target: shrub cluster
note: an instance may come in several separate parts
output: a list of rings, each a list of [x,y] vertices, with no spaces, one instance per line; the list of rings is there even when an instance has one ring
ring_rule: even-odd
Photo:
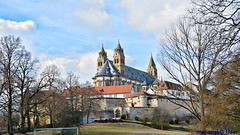
[[[93,122],[105,123],[110,122],[114,122],[112,123],[117,122],[123,122],[121,119],[117,120],[118,119],[113,119],[109,118],[109,119],[100,120],[96,120]]]

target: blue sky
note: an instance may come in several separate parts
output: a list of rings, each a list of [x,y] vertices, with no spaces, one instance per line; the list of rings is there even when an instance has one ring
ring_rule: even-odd
[[[0,0],[0,36],[11,35],[20,36],[23,43],[29,51],[40,60],[41,70],[47,65],[56,64],[64,77],[68,71],[72,71],[80,77],[80,82],[90,81],[96,72],[96,64],[97,54],[103,44],[108,53],[109,58],[112,59],[113,49],[117,46],[118,38],[126,56],[126,64],[133,67],[146,71],[149,60],[152,52],[155,62],[157,63],[158,44],[159,46],[161,40],[164,36],[164,32],[180,15],[184,14],[186,9],[189,5],[189,0],[167,0],[169,1],[161,0],[6,0]],[[158,74],[164,78],[168,78],[165,72],[161,70],[161,67],[157,64],[159,69]]]

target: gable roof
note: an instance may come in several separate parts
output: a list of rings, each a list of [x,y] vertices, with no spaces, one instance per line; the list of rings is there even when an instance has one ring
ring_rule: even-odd
[[[178,90],[183,90],[183,87],[179,84],[174,83],[167,81],[163,81],[158,88],[159,89],[165,89]]]
[[[132,85],[121,85],[117,86],[111,86],[95,87],[83,88],[77,87],[73,87],[73,89],[72,90],[74,95],[78,95],[82,94],[79,92],[84,91],[86,92],[87,91],[91,93],[92,95],[96,95],[113,94],[124,94],[131,93],[132,87]],[[70,93],[68,89],[65,89],[63,93],[63,96],[70,96]]]
[[[155,82],[154,80],[153,85],[160,85],[162,83],[159,79],[155,79]]]
[[[115,66],[114,67],[113,61],[109,60],[107,60],[101,68],[96,74],[95,77],[100,76],[123,76],[127,78],[143,82],[146,81],[147,84],[152,84],[155,79],[152,75],[146,72],[130,67],[125,65],[125,74],[123,74],[119,73]]]
[[[146,95],[150,96],[151,95],[147,93],[142,91],[143,92],[132,93],[128,94],[127,93],[125,98],[129,98],[138,97],[141,95]]]

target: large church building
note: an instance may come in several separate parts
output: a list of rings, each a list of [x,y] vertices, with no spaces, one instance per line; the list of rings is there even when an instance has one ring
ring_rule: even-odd
[[[139,92],[143,90],[147,90],[147,89],[151,84],[151,86],[155,84],[160,81],[157,78],[157,69],[154,61],[152,57],[153,56],[151,56],[147,71],[147,72],[142,71],[132,67],[125,65],[125,58],[124,51],[119,42],[114,52],[113,60],[109,60],[103,46],[102,47],[99,53],[97,61],[97,72],[93,78],[94,87],[109,86],[128,85],[132,85],[134,90],[134,92]]]

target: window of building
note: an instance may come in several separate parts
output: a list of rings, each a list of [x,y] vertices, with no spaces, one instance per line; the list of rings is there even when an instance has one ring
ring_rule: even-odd
[[[117,59],[117,63],[119,63],[119,59]]]

